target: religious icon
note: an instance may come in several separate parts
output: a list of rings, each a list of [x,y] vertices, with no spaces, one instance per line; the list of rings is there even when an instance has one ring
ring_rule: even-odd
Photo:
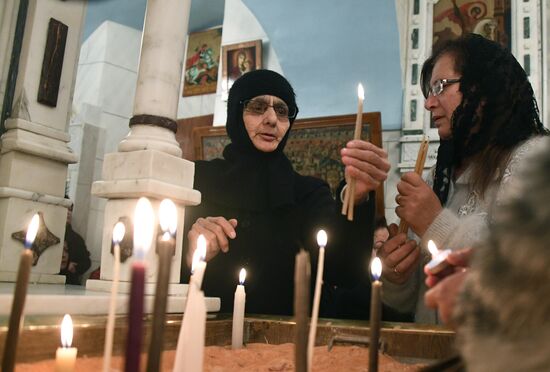
[[[188,41],[186,58],[185,63],[183,97],[211,93],[216,93],[219,64],[219,57],[221,42],[222,29],[220,27],[209,30],[190,34]]]
[[[463,0],[441,0],[434,5],[433,15],[433,45],[434,49],[446,40],[453,39],[467,33],[474,33],[479,34],[491,40],[496,41],[509,49],[511,46],[511,0],[485,0],[481,1]]]
[[[256,40],[254,41],[224,46],[222,47],[223,65],[223,90],[227,93],[235,80],[247,72],[262,68],[262,47],[261,40]]]

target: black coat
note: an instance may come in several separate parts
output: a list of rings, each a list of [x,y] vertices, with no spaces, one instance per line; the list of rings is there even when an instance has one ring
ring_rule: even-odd
[[[186,257],[187,232],[199,217],[222,216],[228,219],[237,218],[236,239],[229,241],[229,253],[221,252],[208,263],[202,287],[207,297],[221,297],[221,312],[231,312],[233,308],[233,299],[240,269],[244,267],[247,271],[246,285],[246,313],[291,315],[293,311],[294,268],[295,256],[302,247],[310,252],[312,265],[312,289],[314,284],[318,251],[315,234],[321,227],[328,233],[328,244],[326,248],[324,281],[331,291],[335,286],[350,288],[361,282],[368,281],[368,264],[371,252],[374,214],[374,192],[370,196],[369,201],[356,207],[354,222],[349,222],[340,213],[341,203],[334,200],[327,184],[316,178],[294,175],[295,190],[305,190],[294,194],[294,203],[273,209],[267,208],[259,210],[244,203],[238,207],[225,205],[202,191],[211,189],[210,162],[198,161],[195,170],[195,188],[203,192],[202,203],[196,207],[187,207],[186,212],[183,256]],[[321,308],[329,310],[328,315],[335,316],[334,309],[342,309],[341,305],[330,304]],[[184,263],[182,282],[188,282],[189,271]],[[324,299],[332,300],[330,294]],[[367,287],[366,299],[370,295]],[[246,195],[253,199],[255,195]]]

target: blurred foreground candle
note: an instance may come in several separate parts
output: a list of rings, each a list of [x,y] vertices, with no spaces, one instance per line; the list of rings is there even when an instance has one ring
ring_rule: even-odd
[[[380,331],[381,309],[381,292],[382,284],[379,279],[380,279],[382,271],[382,264],[380,258],[376,257],[371,261],[371,271],[373,279],[371,293],[370,322],[369,321],[370,331],[369,354],[369,372],[376,372],[378,369],[378,350]]]
[[[15,286],[10,315],[7,335],[5,341],[4,351],[2,361],[2,371],[7,372],[11,372],[14,370],[18,340],[20,330],[21,318],[23,314],[28,284],[33,258],[33,253],[31,249],[39,227],[39,215],[35,214],[32,218],[27,230],[26,237],[24,245],[25,249],[21,254],[18,272]]]
[[[192,265],[192,273],[189,284],[191,285],[192,281],[196,285],[198,289],[201,289],[205,270],[206,268],[206,263],[205,261],[207,249],[206,239],[201,233],[197,239],[197,244],[196,249],[193,256]]]
[[[114,257],[113,272],[113,278],[111,290],[108,319],[106,330],[104,350],[103,367],[103,372],[110,372],[110,367],[112,351],[114,332],[115,314],[118,291],[120,264],[120,243],[124,237],[125,233],[125,228],[123,222],[117,222],[113,230],[113,253]]]
[[[294,288],[294,315],[296,324],[295,341],[295,368],[296,372],[306,372],[308,369],[307,347],[308,339],[308,323],[310,296],[310,284],[311,270],[309,253],[301,248],[295,259]]]
[[[70,315],[65,314],[61,326],[61,341],[62,347],[58,348],[56,352],[55,368],[55,372],[71,372],[74,370],[77,354],[77,348],[71,347],[72,343],[73,335],[73,324]]]
[[[317,242],[319,246],[319,255],[317,267],[317,272],[313,304],[313,307],[309,332],[308,345],[308,371],[311,371],[313,359],[314,348],[315,344],[317,324],[321,292],[324,263],[325,249],[327,242],[327,235],[324,230],[320,230],[317,234]]]
[[[177,344],[174,366],[173,372],[202,372],[203,366],[205,335],[206,309],[204,294],[201,290],[202,280],[206,266],[204,259],[206,255],[206,239],[200,234],[197,246],[193,256],[192,269],[193,274],[189,283],[186,304]]]
[[[154,213],[151,204],[147,198],[142,197],[138,201],[135,211],[134,218],[134,247],[131,280],[131,287],[129,303],[128,328],[125,365],[125,372],[134,372],[139,371],[142,338],[143,320],[144,287],[145,279],[145,257],[150,247],[152,241],[154,226]]]
[[[161,358],[167,301],[169,280],[171,269],[172,259],[175,253],[175,237],[177,225],[177,210],[175,205],[170,199],[165,199],[160,203],[159,213],[159,217],[162,234],[157,241],[156,249],[158,257],[157,280],[154,303],[154,311],[152,329],[152,333],[149,348],[147,366],[147,371],[152,372],[161,371]]]
[[[246,295],[244,286],[244,282],[246,277],[246,270],[242,268],[239,274],[239,284],[236,289],[234,297],[233,321],[232,326],[232,348],[237,349],[242,348],[243,344],[244,315],[245,311],[245,307]]]
[[[432,256],[431,261],[425,266],[430,273],[430,274],[435,275],[444,270],[449,264],[446,259],[451,252],[451,250],[447,249],[440,251],[432,240],[428,240],[428,248]]]

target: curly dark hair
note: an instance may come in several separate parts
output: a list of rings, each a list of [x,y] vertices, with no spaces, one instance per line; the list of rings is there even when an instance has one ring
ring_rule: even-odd
[[[445,168],[444,162],[453,169],[459,167],[466,162],[473,165],[472,173],[473,189],[483,196],[491,181],[501,176],[513,150],[518,144],[535,135],[548,134],[540,120],[538,108],[532,87],[524,70],[512,54],[499,44],[476,34],[468,34],[459,38],[448,41],[441,45],[423,65],[421,77],[422,91],[427,98],[434,65],[441,56],[449,54],[454,57],[455,71],[461,75],[460,90],[463,96],[460,104],[453,113],[451,124],[452,135],[449,143],[440,145],[450,148],[452,153],[446,161],[438,156],[434,186],[434,191],[441,190],[441,185],[437,185],[437,168]]]

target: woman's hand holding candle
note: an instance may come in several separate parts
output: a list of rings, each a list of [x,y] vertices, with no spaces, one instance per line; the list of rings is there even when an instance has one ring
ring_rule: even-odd
[[[419,247],[414,240],[408,240],[404,233],[397,234],[397,225],[391,224],[389,227],[391,238],[386,241],[379,249],[377,255],[381,258],[383,265],[383,278],[395,284],[403,284],[408,280],[413,272],[418,266],[420,258],[420,251]]]
[[[469,267],[470,261],[473,254],[473,248],[466,248],[450,252],[446,257],[445,261],[447,266],[442,270],[434,274],[427,265],[424,267],[424,271],[427,276],[425,281],[427,286],[430,288],[435,286],[437,284],[442,280],[447,277],[458,272],[462,272]]]
[[[403,175],[400,182],[397,185],[398,194],[395,199],[397,206],[395,209],[397,216],[408,223],[410,227],[418,236],[422,236],[438,215],[442,209],[441,203],[431,188],[420,176],[414,172],[408,172]]]

